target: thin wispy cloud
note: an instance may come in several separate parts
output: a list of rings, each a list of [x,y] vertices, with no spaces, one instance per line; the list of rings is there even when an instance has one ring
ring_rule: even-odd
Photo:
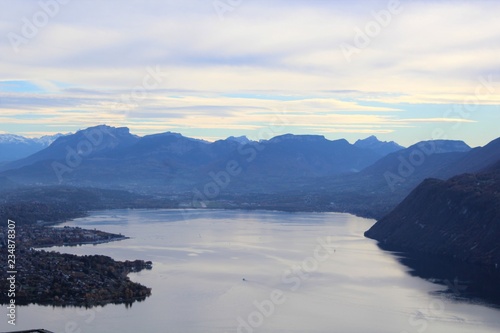
[[[0,64],[0,130],[19,133],[52,133],[56,124],[65,132],[104,122],[117,126],[130,126],[132,131],[145,134],[157,131],[183,130],[186,135],[211,138],[242,134],[251,135],[279,112],[286,110],[291,126],[287,129],[296,133],[312,132],[334,138],[345,137],[354,140],[368,133],[364,126],[368,121],[384,127],[375,130],[384,138],[408,144],[428,136],[434,127],[462,123],[470,131],[445,130],[451,138],[466,133],[471,144],[483,144],[498,135],[491,124],[500,121],[500,25],[497,18],[500,4],[493,1],[401,1],[398,14],[392,14],[387,24],[379,24],[380,30],[347,60],[341,45],[355,45],[360,31],[365,35],[370,22],[377,22],[376,14],[389,10],[387,1],[245,1],[221,16],[210,1],[126,1],[98,2],[72,1],[65,5],[29,38],[23,36],[25,18],[29,21],[42,9],[37,1],[9,2],[0,15],[0,53],[2,57]],[[475,112],[443,116],[451,108],[471,102],[481,84],[480,97],[474,100]],[[143,89],[150,68],[158,70],[154,88]],[[486,129],[477,135],[469,135],[482,125]],[[409,126],[409,130],[396,127],[402,123]],[[13,36],[24,38],[17,45]],[[344,124],[353,125],[341,133]],[[365,118],[367,114],[375,115],[374,119]],[[480,82],[489,79],[487,86]]]

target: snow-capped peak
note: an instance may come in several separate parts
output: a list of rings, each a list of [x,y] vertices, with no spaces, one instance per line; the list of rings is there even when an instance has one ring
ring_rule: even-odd
[[[12,134],[0,134],[0,144],[15,144],[34,145],[38,145],[42,147],[47,147],[51,144],[58,138],[65,135],[60,133],[53,135],[49,135],[43,136],[39,138],[29,138],[18,135]]]
[[[64,134],[58,133],[54,135],[48,135],[37,138],[31,139],[35,142],[47,147],[53,143],[56,139],[62,136],[64,136]]]
[[[0,143],[12,143],[10,144],[19,143],[29,143],[30,139],[26,138],[22,136],[11,134],[0,134]]]

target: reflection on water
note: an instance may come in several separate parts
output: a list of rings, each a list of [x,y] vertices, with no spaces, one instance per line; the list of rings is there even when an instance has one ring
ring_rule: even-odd
[[[143,302],[134,303],[131,307],[112,305],[91,309],[57,308],[30,305],[18,308],[17,331],[41,327],[57,332],[124,332],[254,333],[259,332],[314,332],[427,333],[458,332],[491,333],[500,331],[500,310],[488,306],[454,301],[440,292],[446,289],[428,278],[468,280],[466,293],[474,290],[472,279],[458,271],[448,276],[440,274],[438,268],[430,268],[432,274],[415,275],[391,253],[381,250],[374,241],[364,238],[363,233],[375,222],[347,214],[216,211],[118,210],[93,213],[88,217],[69,222],[64,225],[92,228],[125,235],[131,239],[104,244],[57,248],[53,250],[83,255],[104,254],[118,260],[153,260],[153,270],[130,274],[131,279],[152,288],[152,295]],[[4,321],[0,321],[0,331],[12,330]],[[426,272],[426,268],[414,268],[416,272]]]
[[[398,260],[404,265],[412,269],[408,272],[413,276],[415,276],[443,285],[447,289],[436,292],[443,294],[456,301],[462,301],[483,304],[500,308],[500,269],[490,266],[475,265],[452,260],[433,255],[420,254],[416,253],[398,253]],[[388,247],[379,245],[381,249],[390,250]]]

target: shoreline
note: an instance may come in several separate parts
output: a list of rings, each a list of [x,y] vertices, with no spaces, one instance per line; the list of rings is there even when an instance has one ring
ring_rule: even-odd
[[[16,228],[16,264],[18,268],[16,277],[14,294],[3,292],[8,290],[7,267],[4,263],[0,274],[2,290],[0,297],[0,305],[10,304],[14,298],[15,306],[23,306],[32,304],[52,306],[63,306],[90,307],[109,304],[125,304],[129,305],[134,302],[144,300],[151,295],[151,289],[138,283],[131,281],[127,274],[147,269],[152,269],[153,262],[140,260],[128,261],[116,261],[110,257],[101,255],[87,256],[66,254],[50,249],[54,247],[72,247],[91,244],[95,245],[128,239],[130,237],[96,230],[83,229],[79,227],[70,227],[56,228],[49,226],[24,225]],[[7,252],[7,248],[2,240],[0,253]],[[0,234],[4,234],[4,230],[0,228]]]

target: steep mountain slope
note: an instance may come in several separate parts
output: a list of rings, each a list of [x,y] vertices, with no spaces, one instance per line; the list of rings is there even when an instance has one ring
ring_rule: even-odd
[[[390,154],[380,159],[358,173],[345,175],[341,177],[333,176],[319,178],[302,187],[302,196],[311,195],[320,200],[332,210],[349,212],[374,218],[380,218],[387,214],[399,203],[417,186],[425,179],[434,176],[438,171],[454,163],[468,154],[471,148],[462,142],[441,140],[420,142],[410,147]]]
[[[446,154],[463,154],[472,151],[470,147],[462,141],[440,140],[432,140],[419,142],[409,147],[390,154],[386,156],[362,171],[363,174],[383,174],[387,171],[398,173],[401,165],[414,167],[415,169],[435,162],[432,158],[437,155],[442,155],[439,157],[444,157],[442,162],[446,163],[447,157],[451,157],[450,161],[454,160],[452,156]],[[428,167],[431,169],[435,169],[436,165]]]
[[[128,145],[135,142],[138,138],[130,134],[127,128],[114,128],[102,125],[82,130],[74,134],[60,137],[53,142],[49,147],[38,152],[23,159],[12,162],[2,167],[1,170],[15,169],[35,163],[43,161],[54,160],[59,161],[69,159],[67,160],[77,159],[76,155],[87,156],[101,152]]]
[[[362,171],[359,176],[374,187],[384,187],[393,192],[401,191],[407,194],[424,179],[435,176],[438,171],[446,168],[465,156],[466,153],[471,151],[470,147],[462,141],[440,140],[433,140],[431,141],[423,141],[404,149],[388,155]],[[452,173],[450,176],[456,175]]]
[[[384,245],[397,249],[446,256],[469,262],[493,265],[500,264],[500,193],[500,164],[497,164],[486,172],[475,174],[466,174],[454,177],[446,181],[434,179],[427,179],[414,190],[403,202],[366,232],[365,236],[379,241]]]
[[[463,173],[474,173],[483,170],[485,167],[493,164],[500,160],[500,138],[499,138],[492,141],[483,147],[474,148],[455,162],[444,167],[440,170],[436,172],[435,176],[439,178],[444,179]]]

